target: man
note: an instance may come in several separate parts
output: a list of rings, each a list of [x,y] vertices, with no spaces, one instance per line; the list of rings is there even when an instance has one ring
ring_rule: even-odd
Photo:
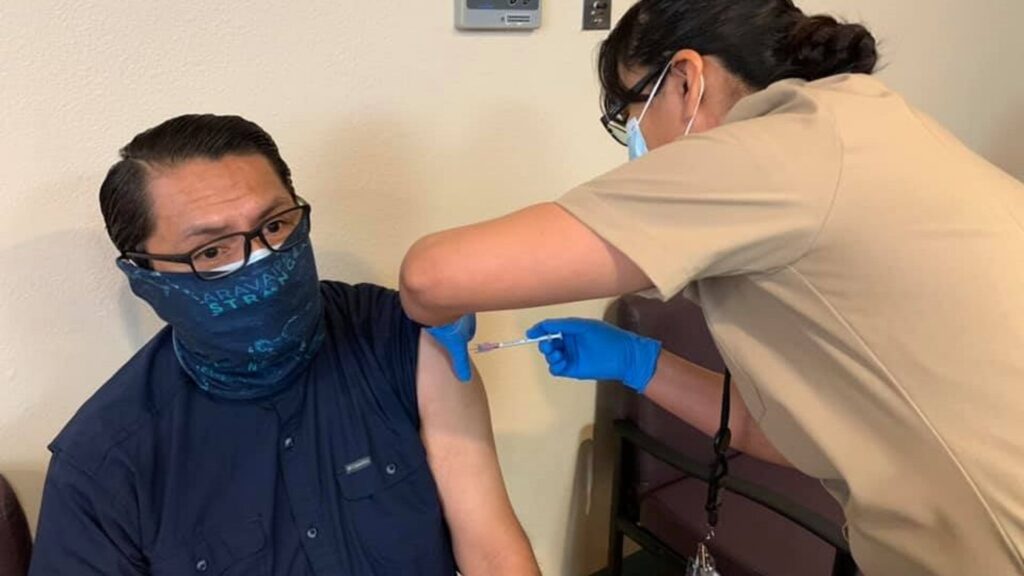
[[[454,575],[538,574],[537,564],[508,500],[496,455],[485,394],[478,377],[468,385],[458,383],[441,348],[403,313],[397,293],[375,286],[319,282],[309,236],[311,207],[295,194],[289,170],[271,137],[255,124],[235,116],[191,115],[172,119],[133,138],[103,181],[99,198],[109,234],[121,255],[117,263],[132,287],[168,324],[84,405],[50,447],[53,454],[47,478],[31,575],[179,575],[193,573],[263,575]]]

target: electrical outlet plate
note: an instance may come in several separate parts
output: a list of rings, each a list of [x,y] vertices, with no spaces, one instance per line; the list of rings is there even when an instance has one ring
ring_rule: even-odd
[[[612,0],[583,0],[583,30],[609,30],[611,26],[611,22]]]
[[[541,27],[541,0],[455,0],[455,25],[458,30],[531,30]]]

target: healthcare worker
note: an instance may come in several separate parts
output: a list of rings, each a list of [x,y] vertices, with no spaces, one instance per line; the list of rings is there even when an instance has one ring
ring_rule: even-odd
[[[866,575],[1024,574],[1024,185],[973,153],[943,128],[872,76],[877,60],[875,40],[864,26],[804,14],[788,0],[639,0],[601,46],[599,62],[606,128],[634,160],[568,192],[556,202],[536,205],[498,219],[431,235],[413,245],[402,267],[402,300],[410,316],[430,326],[465,376],[466,341],[472,337],[472,313],[607,297],[653,288],[665,300],[682,291],[700,303],[744,402],[731,413],[737,447],[819,478],[844,507],[852,552]],[[543,346],[554,374],[620,380],[707,431],[714,430],[721,393],[721,380],[661,350],[659,344],[594,321],[569,319],[541,323],[530,334],[563,332],[564,340]]]

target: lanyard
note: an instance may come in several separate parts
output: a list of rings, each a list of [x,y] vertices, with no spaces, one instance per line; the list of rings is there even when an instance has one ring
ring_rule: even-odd
[[[697,552],[691,564],[688,576],[720,576],[715,567],[715,562],[708,548],[708,543],[715,537],[715,531],[719,518],[718,512],[722,503],[721,491],[722,487],[722,482],[728,474],[728,453],[731,440],[731,432],[729,427],[730,405],[731,373],[726,369],[724,380],[720,426],[714,437],[714,448],[715,458],[711,466],[708,483],[708,491],[705,505],[708,532],[704,540],[698,544]]]
[[[714,536],[714,530],[718,522],[718,511],[721,506],[722,500],[721,496],[722,480],[728,475],[728,453],[731,441],[731,431],[729,427],[730,407],[731,372],[725,370],[720,426],[713,440],[715,459],[712,465],[708,485],[708,492],[705,507],[709,532],[709,539]]]

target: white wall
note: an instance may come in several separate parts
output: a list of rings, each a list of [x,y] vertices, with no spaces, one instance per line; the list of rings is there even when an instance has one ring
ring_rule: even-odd
[[[158,326],[153,315],[132,298],[112,262],[115,255],[105,236],[96,201],[98,186],[118,149],[138,131],[180,112],[240,113],[262,124],[277,138],[301,192],[314,206],[314,234],[323,277],[395,285],[399,261],[410,243],[427,232],[493,216],[546,199],[624,159],[624,150],[611,144],[599,124],[593,54],[602,34],[579,32],[578,0],[547,0],[544,28],[533,34],[466,34],[453,31],[450,1],[412,2],[264,2],[180,0],[172,3],[5,0],[0,3],[0,341],[0,470],[14,480],[34,521],[47,459],[45,446],[75,410]],[[1024,40],[1013,28],[1024,20],[1024,2],[1017,0],[954,1],[820,0],[807,5],[865,18],[883,37],[889,66],[883,76],[982,152],[1023,178],[1024,89],[1020,73]],[[604,550],[599,538],[589,548],[576,524],[586,521],[584,446],[594,411],[592,386],[550,381],[538,359],[526,351],[509,352],[483,360],[502,460],[513,499],[548,575],[574,575],[598,563]],[[551,310],[486,315],[482,320],[483,337],[512,337]],[[593,303],[558,309],[557,314],[600,314],[601,305]]]

